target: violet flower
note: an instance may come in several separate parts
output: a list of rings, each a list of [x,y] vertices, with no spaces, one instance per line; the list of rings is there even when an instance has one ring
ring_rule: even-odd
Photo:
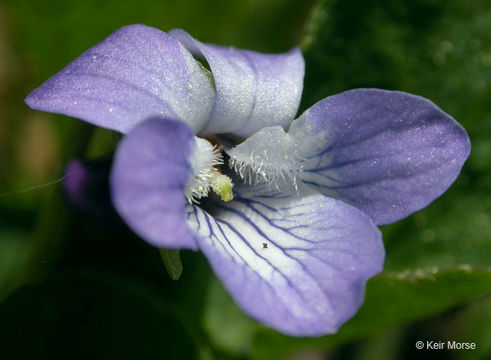
[[[26,102],[32,108],[77,117],[96,125],[126,133],[115,156],[111,177],[112,197],[116,209],[133,230],[150,243],[159,247],[201,250],[232,296],[247,313],[269,326],[290,335],[315,336],[333,333],[356,312],[363,300],[366,281],[383,269],[384,249],[377,225],[392,223],[426,206],[445,191],[457,177],[470,151],[470,142],[464,129],[452,118],[426,99],[402,92],[373,89],[357,89],[323,99],[295,119],[303,86],[304,60],[298,48],[277,56],[201,43],[182,30],[172,30],[167,34],[151,27],[132,25],[121,29],[85,53],[27,97]],[[225,144],[223,135],[238,140]],[[202,65],[194,57],[201,59],[211,70]]]

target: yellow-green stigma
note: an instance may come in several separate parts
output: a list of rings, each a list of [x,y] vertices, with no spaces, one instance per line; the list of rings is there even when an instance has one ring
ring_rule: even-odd
[[[233,200],[233,194],[232,190],[233,186],[232,180],[227,176],[217,172],[211,184],[211,188],[220,197],[222,201],[227,202]]]
[[[194,203],[199,204],[199,200],[208,196],[211,189],[220,197],[222,201],[227,202],[233,200],[233,194],[232,190],[233,186],[232,180],[227,176],[222,174],[220,166],[223,164],[222,152],[218,147],[206,139],[195,137],[196,147],[189,160],[191,165],[192,173],[185,189],[185,195],[189,203]]]

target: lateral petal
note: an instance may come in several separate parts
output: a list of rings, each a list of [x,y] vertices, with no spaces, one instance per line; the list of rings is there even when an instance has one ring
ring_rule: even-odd
[[[395,222],[426,206],[443,193],[454,182],[470,152],[469,137],[461,125],[427,99],[403,92],[374,89],[356,89],[332,96],[320,101],[309,109],[293,123],[288,133],[296,141],[303,141],[305,159],[302,180],[323,194],[340,199],[360,209],[369,215],[377,225]]]
[[[195,146],[194,136],[192,130],[182,122],[157,118],[145,121],[135,127],[121,142],[116,153],[110,178],[113,204],[128,226],[146,241],[158,247],[175,248],[197,248],[192,232],[186,224],[185,211],[187,204],[185,197],[185,188],[193,174],[189,159]]]

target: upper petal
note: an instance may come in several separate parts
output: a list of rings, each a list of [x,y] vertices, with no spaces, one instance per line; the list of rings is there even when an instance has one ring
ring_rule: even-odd
[[[212,116],[202,134],[210,134],[229,133],[242,137],[246,137],[266,126],[277,125],[287,128],[297,113],[303,87],[304,67],[304,60],[300,51],[296,48],[285,54],[267,54],[201,43],[193,38],[182,29],[170,30],[169,34],[180,41],[185,47],[195,55],[205,58],[211,69],[216,89],[216,102]]]
[[[116,153],[111,174],[111,189],[113,202],[120,215],[131,228],[144,239],[155,246],[173,248],[196,248],[192,233],[186,224],[185,211],[187,204],[184,194],[186,186],[192,175],[192,169],[189,160],[195,146],[194,136],[192,130],[182,122],[160,119],[150,119],[136,126],[121,142]]]
[[[326,98],[307,110],[298,120],[294,121],[288,134],[295,139],[304,139],[305,158],[302,179],[324,194],[341,199],[364,211],[378,224],[387,224],[398,220],[426,206],[439,196],[454,182],[470,152],[470,141],[464,129],[452,118],[427,99],[402,92],[373,89],[357,89]]]
[[[27,104],[34,109],[64,114],[80,118],[93,124],[125,133],[142,120],[154,116],[159,116],[181,120],[186,123],[196,132],[201,130],[207,122],[213,108],[215,94],[212,85],[190,53],[177,41],[160,30],[142,25],[132,25],[121,28],[102,42],[90,49],[30,94],[26,99]]]
[[[363,300],[366,281],[382,270],[384,254],[380,233],[370,219],[359,210],[340,201],[328,198],[311,190],[300,195],[280,193],[273,195],[261,195],[258,191],[246,192],[240,189],[231,203],[216,203],[205,211],[196,206],[189,207],[188,221],[198,234],[197,243],[207,257],[213,268],[233,297],[247,313],[269,326],[290,335],[303,336],[318,336],[334,332],[356,312]]]

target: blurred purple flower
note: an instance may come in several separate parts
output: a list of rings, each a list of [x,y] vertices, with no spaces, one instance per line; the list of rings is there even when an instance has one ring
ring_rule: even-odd
[[[111,177],[112,196],[115,207],[132,229],[148,242],[160,247],[199,249],[204,253],[232,296],[247,313],[269,326],[290,335],[317,336],[334,332],[356,312],[362,302],[366,281],[382,270],[384,258],[383,244],[377,225],[392,223],[426,206],[445,191],[457,177],[470,151],[470,142],[464,129],[452,118],[426,99],[402,92],[373,89],[357,89],[321,100],[295,120],[303,87],[304,61],[298,48],[277,56],[201,43],[182,30],[172,30],[167,34],[150,27],[135,25],[122,28],[98,45],[89,50],[29,95],[26,101],[31,108],[74,116],[91,123],[127,134],[116,152]],[[236,146],[218,147],[212,144],[220,134],[237,139]],[[200,58],[210,70],[194,59]]]
[[[71,206],[71,208],[83,216],[106,225],[111,225],[119,222],[120,220],[113,208],[109,194],[109,188],[108,177],[111,165],[110,159],[99,159],[94,161],[88,161],[72,160],[66,165],[62,183],[65,198]]]

